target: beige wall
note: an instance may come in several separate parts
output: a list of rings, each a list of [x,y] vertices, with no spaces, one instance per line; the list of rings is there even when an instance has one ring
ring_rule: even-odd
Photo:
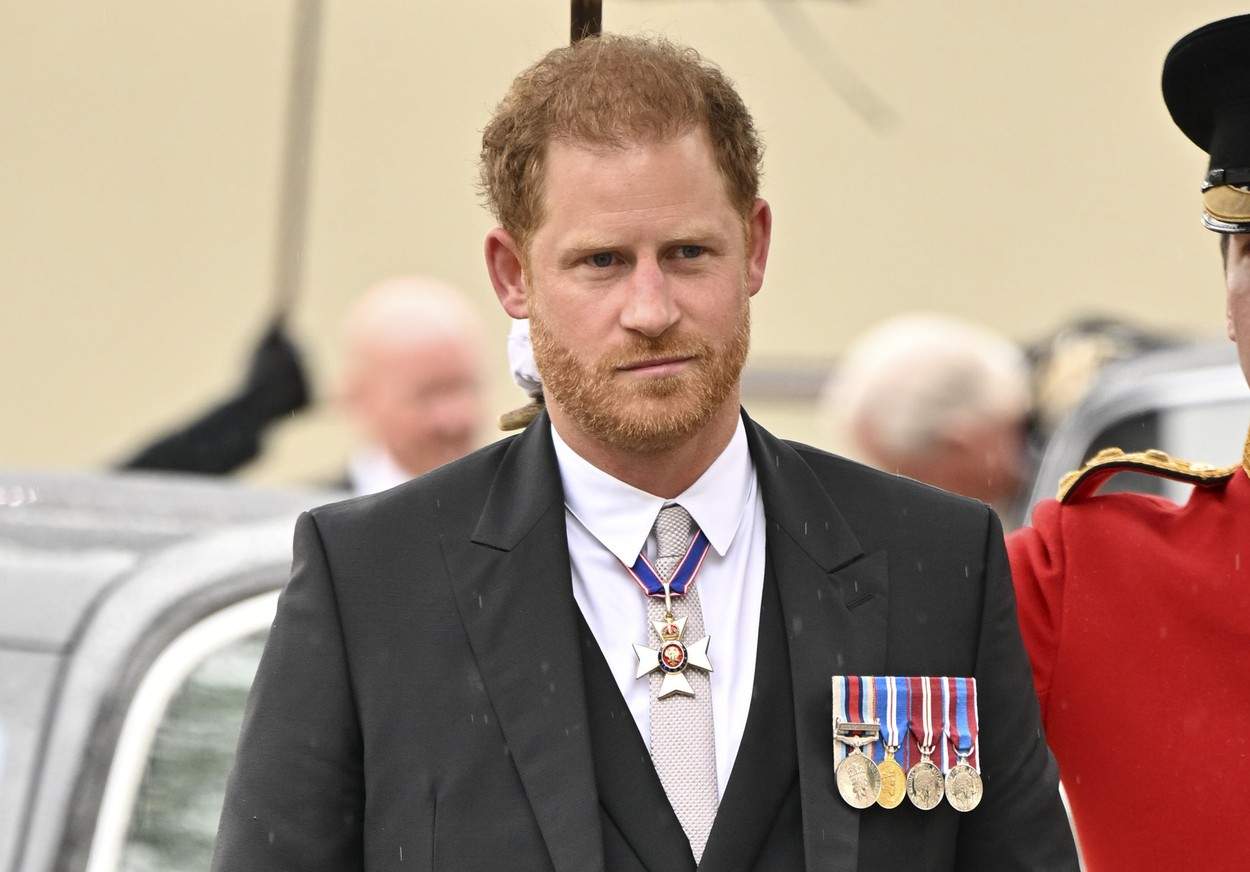
[[[1093,308],[1202,334],[1218,334],[1222,311],[1215,240],[1196,222],[1204,158],[1170,123],[1159,94],[1160,62],[1172,41],[1199,23],[1245,10],[1234,2],[1040,3],[964,0],[939,3],[775,1],[808,17],[834,59],[864,79],[897,116],[891,128],[876,130],[852,112],[790,40],[764,0],[605,0],[608,29],[660,31],[692,44],[723,65],[739,84],[767,140],[765,192],[775,207],[776,235],[768,282],[756,308],[755,358],[830,358],[861,328],[894,313],[922,306],[978,319],[1023,340]],[[87,2],[0,0],[0,466],[69,467],[105,464],[160,426],[191,414],[230,386],[268,308],[292,2],[254,0]],[[469,291],[498,334],[494,408],[514,404],[501,349],[507,320],[496,309],[480,261],[480,239],[490,223],[472,191],[477,134],[513,72],[567,36],[565,0],[327,0],[303,299],[295,325],[325,400],[333,384],[338,320],[354,294],[377,277],[415,269],[445,277]],[[327,404],[282,428],[253,477],[273,481],[307,480],[335,472],[350,440]],[[759,417],[790,435],[817,439],[808,409],[758,408]]]

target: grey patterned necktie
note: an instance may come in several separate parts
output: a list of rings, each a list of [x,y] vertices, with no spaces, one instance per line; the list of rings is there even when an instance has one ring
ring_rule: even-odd
[[[712,705],[709,677],[706,672],[688,668],[684,673],[694,693],[693,697],[677,695],[658,699],[663,676],[657,672],[650,673],[650,746],[653,763],[678,820],[689,840],[696,863],[700,860],[717,811],[718,789]],[[653,530],[658,546],[654,568],[664,581],[669,579],[688,550],[696,526],[689,513],[678,504],[660,509]],[[674,618],[687,618],[683,637],[686,642],[701,639],[705,634],[698,584],[685,595],[673,599]],[[665,605],[664,598],[648,597],[648,645],[656,641],[651,623],[664,619]]]

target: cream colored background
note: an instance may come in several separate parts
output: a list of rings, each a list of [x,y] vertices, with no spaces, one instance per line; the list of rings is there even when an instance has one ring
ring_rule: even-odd
[[[1200,334],[1218,335],[1223,314],[1216,242],[1197,222],[1204,156],[1171,125],[1159,93],[1160,64],[1171,42],[1195,26],[1245,9],[1235,2],[1147,0],[1131,3],[861,0],[772,0],[800,8],[839,62],[856,71],[898,115],[891,130],[876,131],[852,112],[788,40],[764,0],[605,0],[608,29],[658,31],[694,45],[728,70],[745,96],[767,141],[765,193],[775,207],[776,229],[769,279],[756,307],[754,359],[829,359],[860,329],[892,314],[921,306],[975,319],[1029,339],[1080,313],[1099,310]],[[0,1],[0,466],[71,467],[104,465],[164,426],[191,415],[232,386],[268,309],[292,3],[275,0]],[[324,25],[304,293],[295,327],[326,401],[337,364],[337,322],[355,293],[377,277],[420,270],[450,279],[470,293],[499,336],[493,409],[515,405],[502,351],[507,319],[496,308],[481,264],[480,241],[490,222],[472,190],[478,133],[514,72],[568,36],[566,0],[328,0]],[[305,482],[340,470],[349,439],[325,402],[314,412],[282,426],[250,477]],[[789,435],[819,441],[810,409],[756,405],[757,418]]]

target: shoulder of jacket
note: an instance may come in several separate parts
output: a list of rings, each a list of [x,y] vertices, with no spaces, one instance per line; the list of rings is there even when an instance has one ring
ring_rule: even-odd
[[[1118,448],[1108,448],[1099,452],[1082,467],[1067,474],[1060,481],[1057,498],[1060,503],[1068,504],[1093,495],[1102,484],[1120,472],[1135,472],[1204,487],[1212,487],[1224,485],[1235,473],[1240,466],[1219,467],[1174,457],[1158,449],[1127,453]]]

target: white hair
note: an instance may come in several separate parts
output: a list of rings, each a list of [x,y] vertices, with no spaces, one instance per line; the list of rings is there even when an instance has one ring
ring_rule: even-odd
[[[938,439],[969,421],[1022,416],[1029,407],[1028,369],[1022,351],[1012,342],[980,326],[936,314],[913,314],[882,321],[852,344],[825,385],[822,401],[823,416],[837,451],[868,462],[894,461],[922,456]]]
[[[393,343],[403,345],[447,337],[470,336],[475,338],[480,328],[480,318],[457,289],[437,279],[421,276],[406,276],[386,279],[372,286],[354,303],[345,321],[345,336],[349,347]]]

